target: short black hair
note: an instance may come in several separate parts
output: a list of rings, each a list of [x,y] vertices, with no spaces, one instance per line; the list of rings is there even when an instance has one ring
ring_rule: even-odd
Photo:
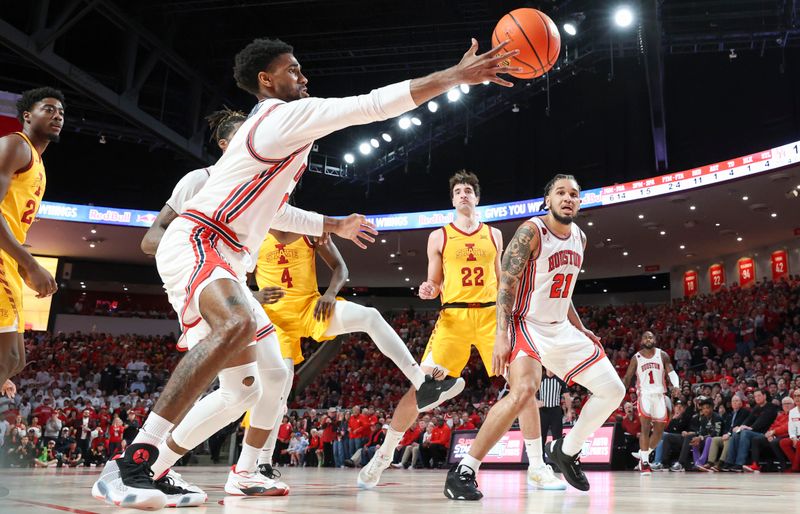
[[[30,111],[36,103],[46,98],[54,98],[60,101],[63,107],[66,108],[64,95],[60,90],[50,87],[43,87],[25,91],[16,103],[17,113],[17,118],[19,122],[24,124],[24,119],[23,114]]]
[[[455,186],[459,184],[465,184],[471,186],[474,192],[476,197],[480,198],[480,186],[478,177],[473,173],[462,169],[454,174],[449,180],[450,193],[451,199],[453,196],[453,191]]]
[[[569,174],[560,174],[555,175],[545,186],[544,191],[544,196],[540,211],[541,210],[543,211],[548,209],[546,201],[546,198],[550,193],[556,182],[563,179],[571,180],[575,181],[578,185],[578,189],[580,192],[580,186],[574,176]]]
[[[211,136],[212,140],[217,141],[224,139],[229,139],[234,130],[234,125],[245,121],[247,117],[245,113],[241,111],[231,110],[228,106],[222,109],[211,113],[205,118],[212,132]]]
[[[259,38],[254,40],[243,49],[235,56],[234,77],[238,87],[254,95],[259,94],[258,73],[268,70],[276,58],[282,54],[293,53],[293,47],[279,39]]]

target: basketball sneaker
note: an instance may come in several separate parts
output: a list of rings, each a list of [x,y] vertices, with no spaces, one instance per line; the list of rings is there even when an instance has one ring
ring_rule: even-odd
[[[166,474],[154,482],[156,486],[167,496],[167,507],[190,507],[202,505],[207,499],[207,494],[200,488],[184,480],[180,474],[169,468]]]
[[[563,437],[557,440],[549,442],[545,447],[545,452],[548,458],[558,466],[567,482],[578,490],[586,491],[590,489],[590,485],[584,473],[581,468],[579,457],[579,453],[573,456],[566,455],[562,449],[563,441]]]
[[[261,464],[257,467],[259,468],[259,473],[269,479],[276,480],[281,477],[281,473],[270,464]]]
[[[647,476],[651,475],[651,466],[649,462],[647,461],[642,460],[640,463],[640,468],[639,468],[641,476]]]
[[[449,377],[442,380],[436,380],[430,375],[426,375],[425,381],[416,392],[417,406],[419,412],[423,412],[430,411],[444,402],[459,395],[463,390],[465,386],[465,382],[463,378],[455,378]]]
[[[360,470],[357,480],[357,485],[363,489],[370,489],[374,487],[378,484],[382,473],[391,463],[392,458],[383,456],[380,451],[376,451],[369,463]]]
[[[551,466],[545,465],[540,467],[534,468],[529,467],[527,473],[527,482],[528,486],[536,489],[547,490],[566,490],[566,484],[560,480],[556,478]]]
[[[96,498],[112,505],[128,508],[145,509],[162,509],[167,503],[167,497],[154,483],[152,479],[153,474],[151,467],[158,455],[158,450],[155,446],[147,444],[134,444],[128,447],[124,455],[108,461],[105,465],[98,480],[93,484],[92,495]]]
[[[476,501],[481,499],[483,495],[479,490],[474,470],[467,466],[456,464],[448,472],[444,489],[444,495],[448,498],[454,500]]]
[[[243,496],[285,496],[289,494],[289,488],[286,484],[267,477],[260,473],[245,471],[237,471],[235,465],[232,465],[225,487],[225,492],[230,495]]]

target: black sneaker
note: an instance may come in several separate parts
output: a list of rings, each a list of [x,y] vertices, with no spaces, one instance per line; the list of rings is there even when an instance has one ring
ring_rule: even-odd
[[[179,507],[198,506],[205,502],[206,497],[205,493],[198,492],[189,490],[177,485],[173,479],[169,474],[165,474],[164,476],[154,482],[155,487],[165,495],[167,500],[166,507]]]
[[[446,401],[460,394],[463,390],[465,386],[465,381],[461,378],[453,378],[449,377],[442,380],[436,380],[430,375],[426,375],[425,381],[416,392],[417,407],[419,412],[424,412],[429,411]]]
[[[590,485],[586,477],[581,468],[578,454],[571,456],[565,454],[562,449],[563,441],[563,437],[555,441],[552,441],[545,446],[545,452],[548,458],[557,464],[567,482],[575,488],[584,491],[590,490]]]
[[[260,473],[264,476],[270,479],[275,480],[281,477],[281,472],[273,468],[271,464],[260,464],[258,467]]]
[[[737,473],[742,473],[743,471],[743,466],[741,465],[731,465],[729,471]]]
[[[444,489],[444,495],[448,498],[454,500],[478,501],[484,496],[478,489],[478,484],[476,478],[475,472],[468,466],[457,464],[450,468],[448,472]]]
[[[345,459],[343,462],[344,466],[350,468],[354,468],[355,466],[355,464],[353,460],[351,459]]]
[[[151,466],[155,461],[158,455],[158,450],[155,446],[147,444],[135,444],[128,447],[124,456],[107,462],[100,476],[93,486],[92,491],[93,496],[110,504],[127,508],[150,509],[159,509],[164,507],[168,500],[165,494],[153,483]]]

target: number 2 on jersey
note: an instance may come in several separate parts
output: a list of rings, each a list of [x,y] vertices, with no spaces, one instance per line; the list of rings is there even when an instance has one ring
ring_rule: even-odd
[[[573,274],[567,274],[567,275],[559,273],[553,277],[553,282],[550,293],[550,298],[567,298],[569,295],[571,283],[573,278]]]
[[[30,225],[33,221],[33,215],[36,208],[36,204],[34,200],[31,199],[26,202],[26,209],[23,213],[21,217],[21,222]]]
[[[284,268],[281,278],[281,283],[286,284],[287,289],[288,288],[293,288],[292,279],[288,268]]]
[[[484,284],[483,275],[484,277],[484,269],[481,267],[469,268],[471,267],[464,267],[461,269],[462,277],[462,286],[483,286]]]

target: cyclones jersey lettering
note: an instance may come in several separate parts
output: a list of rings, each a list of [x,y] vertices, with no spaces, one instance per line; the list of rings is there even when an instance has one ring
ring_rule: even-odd
[[[540,235],[539,254],[529,260],[521,277],[512,315],[518,319],[525,319],[531,322],[551,324],[566,321],[577,276],[580,271],[583,260],[585,239],[581,230],[575,223],[570,224],[571,232],[568,237],[562,238],[552,233],[546,226],[541,217],[534,217],[529,220],[534,224]]]
[[[296,297],[305,297],[319,292],[316,274],[316,253],[313,245],[307,237],[303,236],[288,244],[280,243],[272,234],[268,233],[260,249],[255,270],[256,279],[259,289],[268,286],[277,286],[282,288],[285,293],[284,300]]]
[[[659,349],[656,349],[653,357],[649,358],[644,357],[639,351],[634,355],[637,362],[636,373],[637,371],[637,388],[641,394],[663,394],[666,392],[665,385],[665,377],[663,360]]]
[[[442,266],[444,279],[441,291],[441,303],[461,302],[474,303],[496,302],[497,290],[496,264],[497,250],[491,227],[483,223],[472,233],[465,233],[452,224],[442,227],[444,239],[442,251]]]
[[[13,133],[21,136],[29,147],[32,155],[31,162],[24,168],[14,174],[5,197],[0,204],[0,210],[17,241],[21,244],[25,242],[27,233],[36,216],[44,194],[46,183],[46,177],[45,168],[41,157],[29,139],[21,132]]]

